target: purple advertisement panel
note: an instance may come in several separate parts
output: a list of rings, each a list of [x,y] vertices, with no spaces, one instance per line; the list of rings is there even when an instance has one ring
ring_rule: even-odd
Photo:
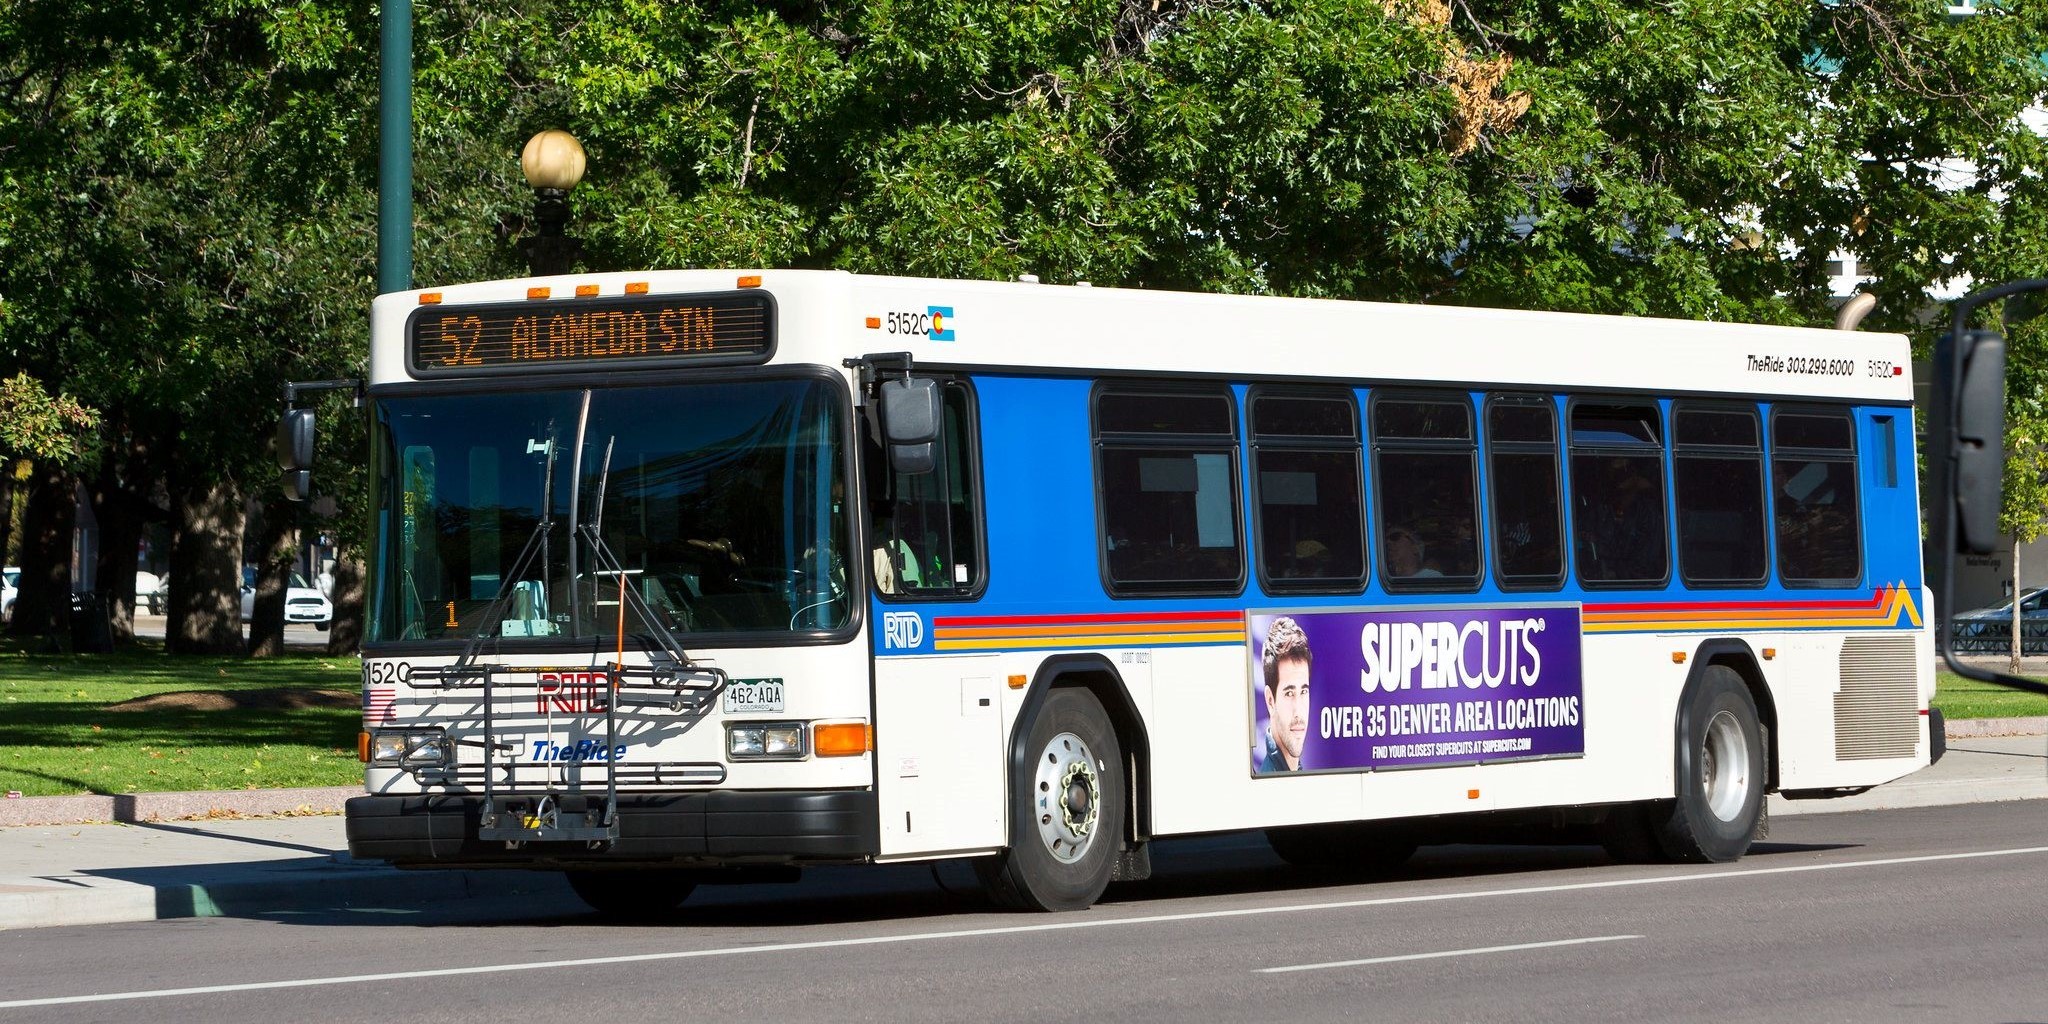
[[[1576,604],[1490,608],[1452,607],[1248,614],[1252,717],[1252,768],[1254,775],[1435,766],[1582,755],[1584,751],[1580,609]]]

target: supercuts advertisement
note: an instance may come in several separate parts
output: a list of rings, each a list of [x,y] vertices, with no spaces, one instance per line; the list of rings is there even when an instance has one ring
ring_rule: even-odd
[[[1300,771],[1374,770],[1574,756],[1584,754],[1580,609],[1575,604],[1489,608],[1456,607],[1248,614],[1253,774],[1261,777]]]

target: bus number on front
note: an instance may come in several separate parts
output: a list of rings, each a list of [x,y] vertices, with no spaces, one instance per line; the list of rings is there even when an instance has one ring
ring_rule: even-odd
[[[954,317],[952,306],[927,306],[924,311],[889,311],[883,319],[887,334],[922,337],[935,341],[949,342],[956,340],[951,322]]]

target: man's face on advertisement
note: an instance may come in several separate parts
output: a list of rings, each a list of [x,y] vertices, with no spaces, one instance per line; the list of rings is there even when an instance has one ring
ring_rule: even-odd
[[[1305,739],[1309,712],[1309,668],[1307,663],[1299,659],[1289,658],[1277,662],[1275,686],[1265,691],[1271,737],[1290,769],[1298,768]]]

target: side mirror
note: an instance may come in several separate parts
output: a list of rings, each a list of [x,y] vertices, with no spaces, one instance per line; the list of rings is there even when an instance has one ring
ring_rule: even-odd
[[[932,472],[935,467],[935,442],[928,442],[913,445],[891,444],[888,449],[890,466],[894,472],[907,475],[920,475]]]
[[[286,471],[310,469],[313,463],[315,444],[315,413],[311,408],[292,408],[285,411],[279,422],[277,430],[277,456],[279,467]]]
[[[1952,442],[1955,460],[1955,514],[1957,518],[1958,545],[1969,553],[1984,554],[2003,547],[2007,541],[1998,532],[2004,465],[2004,383],[2006,352],[2006,340],[1994,331],[1970,330],[1962,336],[1961,369],[1956,385],[1956,430]]]
[[[942,412],[940,388],[936,379],[910,377],[882,381],[879,388],[881,419],[891,467],[897,473],[919,475],[931,472],[935,466],[936,441],[939,436]]]
[[[891,446],[928,444],[936,440],[940,432],[941,400],[937,380],[927,378],[911,377],[885,380],[879,386],[881,416],[885,441]]]
[[[285,498],[294,502],[303,502],[311,495],[310,468],[313,462],[316,436],[314,410],[307,408],[288,408],[280,418],[277,429],[276,448],[277,459],[281,470],[281,484]]]

